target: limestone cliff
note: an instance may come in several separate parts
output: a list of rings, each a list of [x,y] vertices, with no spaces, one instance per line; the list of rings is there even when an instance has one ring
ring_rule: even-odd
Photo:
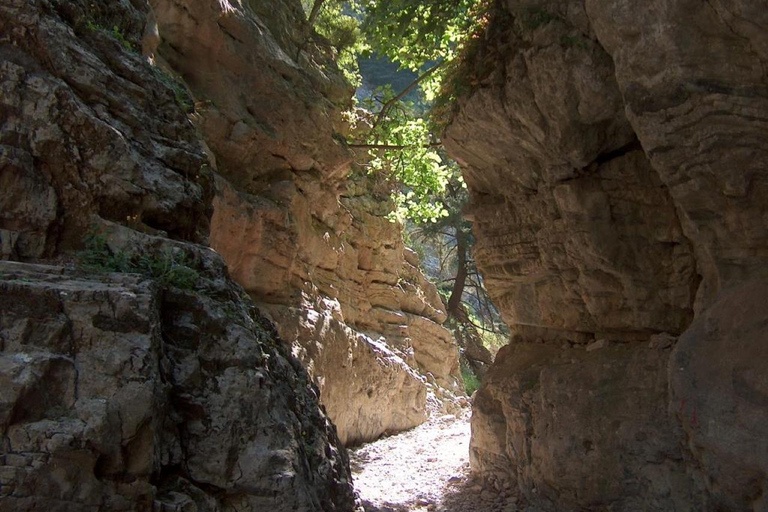
[[[16,0],[0,3],[0,184],[0,233],[4,258],[45,264],[0,261],[0,511],[293,510],[352,510],[354,503],[346,454],[307,374],[240,287],[229,278],[222,258],[206,247],[214,196],[213,166],[195,127],[186,119],[191,100],[184,87],[165,72],[150,66],[138,51],[150,11],[144,2],[61,2]],[[90,245],[91,258],[100,257],[108,267],[149,269],[154,277],[133,273],[106,273],[83,269],[72,249],[82,249],[85,235],[102,242]]]
[[[300,30],[300,2],[226,4],[202,0],[187,2],[151,0],[162,41],[155,55],[179,72],[199,101],[198,124],[219,172],[211,233],[211,246],[225,258],[233,276],[260,305],[315,378],[323,401],[345,444],[371,440],[388,431],[399,431],[419,424],[426,419],[428,389],[449,397],[461,390],[456,341],[441,325],[447,316],[436,290],[417,269],[418,261],[405,253],[400,227],[385,218],[392,208],[388,198],[375,199],[370,181],[362,177],[349,178],[355,156],[339,141],[348,129],[342,117],[353,92],[306,30]]]
[[[0,261],[0,510],[292,510],[313,511],[352,510],[354,501],[344,445],[417,425],[461,389],[456,344],[442,324],[446,315],[436,289],[419,273],[417,257],[403,246],[400,226],[387,221],[390,199],[376,196],[372,182],[353,170],[354,155],[341,142],[351,90],[334,65],[328,47],[305,26],[299,1],[134,0],[100,1],[11,0],[0,4]]]
[[[446,146],[461,165],[473,199],[468,210],[478,241],[475,256],[490,292],[513,332],[513,344],[500,352],[475,402],[472,452],[474,468],[488,477],[514,481],[527,496],[554,510],[764,510],[768,483],[767,410],[763,397],[768,395],[762,323],[768,314],[765,302],[754,302],[763,291],[767,266],[768,214],[768,78],[766,71],[768,21],[761,1],[651,1],[642,5],[612,0],[512,1],[501,3],[474,60],[464,67],[465,79],[478,85],[462,97],[445,136]]]

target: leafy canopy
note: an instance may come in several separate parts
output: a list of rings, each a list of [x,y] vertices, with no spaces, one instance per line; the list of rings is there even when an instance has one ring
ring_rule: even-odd
[[[362,100],[362,106],[371,113],[370,126],[363,136],[351,141],[350,147],[369,151],[368,171],[384,174],[399,183],[400,189],[395,196],[397,218],[433,222],[449,214],[440,200],[452,173],[440,143],[438,129],[428,119],[428,111],[450,77],[462,48],[485,22],[484,13],[490,0],[303,0],[311,22],[314,12],[318,32],[336,46],[339,62],[349,76],[359,76],[355,61],[362,56],[382,55],[406,69],[416,72],[419,76],[405,91],[395,91],[388,87],[379,87]],[[411,90],[419,89],[420,102],[409,99]]]

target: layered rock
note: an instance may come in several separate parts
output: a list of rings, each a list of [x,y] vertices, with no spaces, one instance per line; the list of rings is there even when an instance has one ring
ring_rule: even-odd
[[[13,1],[0,4],[2,117],[0,132],[0,232],[4,258],[44,260],[57,266],[0,263],[0,447],[0,510],[323,510],[351,510],[354,506],[347,457],[306,373],[242,289],[231,280],[220,257],[206,247],[214,192],[212,166],[198,133],[185,114],[191,103],[183,85],[151,65],[138,52],[143,34],[149,50],[155,32],[147,21],[149,6],[143,2]],[[83,248],[84,238],[91,238],[90,257],[115,270],[143,270],[145,275],[96,273],[81,266],[68,250]]]
[[[0,378],[2,382],[2,483],[0,510],[149,510],[154,508],[212,510],[349,510],[353,506],[347,456],[336,440],[333,427],[317,405],[317,395],[300,364],[287,354],[268,322],[249,311],[234,285],[222,279],[200,283],[208,292],[164,290],[140,276],[121,274],[86,275],[55,267],[4,262],[0,264],[2,299]],[[221,261],[212,257],[210,272],[223,272]]]
[[[462,98],[444,138],[449,151],[460,163],[473,198],[468,211],[478,240],[475,256],[490,293],[514,334],[514,345],[501,353],[477,397],[473,421],[473,468],[489,477],[515,481],[525,494],[551,508],[611,510],[761,510],[766,456],[760,450],[737,462],[742,447],[768,432],[751,421],[759,418],[763,383],[752,376],[766,371],[765,362],[754,359],[759,349],[756,321],[766,313],[755,308],[715,336],[710,326],[727,318],[718,312],[728,301],[757,295],[767,267],[765,205],[768,97],[764,44],[766,22],[758,2],[654,2],[640,9],[623,1],[565,1],[510,1],[499,10],[475,59],[465,69],[467,79],[480,84]],[[718,386],[704,384],[701,375],[710,367],[723,378]],[[721,422],[724,403],[732,404],[733,421]],[[728,291],[744,281],[753,283],[749,292]],[[672,359],[669,350],[680,333],[684,333]]]
[[[156,56],[179,72],[201,103],[197,123],[216,162],[218,190],[212,222],[211,245],[226,259],[234,276],[276,323],[278,330],[310,370],[321,391],[321,397],[344,442],[353,443],[374,439],[383,433],[412,427],[426,420],[427,390],[433,384],[452,393],[460,390],[460,378],[456,345],[449,331],[441,327],[446,315],[436,290],[416,268],[418,261],[407,261],[400,227],[386,218],[393,207],[387,198],[372,199],[372,185],[364,178],[347,179],[354,156],[340,141],[347,128],[341,112],[348,107],[351,91],[307,29],[300,29],[300,2],[282,2],[278,5],[215,4],[207,0],[184,2],[160,0],[152,2],[162,40]]]

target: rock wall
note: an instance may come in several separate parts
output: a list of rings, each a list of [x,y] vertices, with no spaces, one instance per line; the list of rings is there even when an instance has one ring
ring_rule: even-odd
[[[473,60],[463,69],[465,79],[478,85],[462,97],[444,138],[448,150],[461,164],[472,198],[468,211],[478,240],[475,256],[490,293],[513,332],[513,344],[500,353],[474,403],[472,466],[489,479],[513,480],[528,497],[551,509],[630,510],[763,510],[768,483],[768,459],[761,447],[747,456],[743,446],[763,446],[768,427],[756,425],[767,413],[760,397],[768,391],[765,360],[760,359],[759,325],[767,315],[765,304],[750,302],[763,291],[766,262],[768,151],[768,83],[765,41],[768,21],[759,1],[654,1],[642,6],[613,0],[511,1],[501,3]],[[745,312],[733,317],[726,306]],[[718,378],[705,384],[708,371]]]
[[[241,288],[230,279],[222,258],[206,247],[214,196],[213,164],[197,131],[186,115],[191,99],[182,85],[138,54],[142,38],[149,47],[156,37],[149,5],[139,0],[112,2],[13,0],[0,3],[0,233],[2,257],[45,264],[0,261],[0,511],[293,510],[350,510],[355,507],[346,453],[318,400],[318,391],[298,361]],[[107,267],[124,268],[131,262],[152,269],[153,278],[131,273],[104,273],[85,268],[72,249],[82,249],[85,236],[102,241],[87,248]],[[173,275],[173,262],[185,262],[187,285]]]
[[[348,178],[355,158],[365,158],[347,151],[339,135],[349,132],[342,115],[353,93],[307,30],[301,30],[299,1],[272,3],[214,3],[209,0],[186,2],[152,0],[162,42],[156,52],[157,58],[178,71],[199,101],[197,125],[202,132],[219,173],[210,242],[228,263],[233,277],[251,294],[309,369],[321,391],[321,397],[345,444],[372,440],[383,433],[413,427],[426,420],[428,392],[449,397],[461,390],[458,353],[453,336],[440,325],[447,318],[436,290],[417,269],[418,261],[403,246],[400,226],[386,219],[392,207],[388,197],[375,198],[374,184],[364,177]]]

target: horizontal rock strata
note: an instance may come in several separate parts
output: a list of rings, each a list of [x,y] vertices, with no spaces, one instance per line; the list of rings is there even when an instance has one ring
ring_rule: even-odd
[[[405,255],[400,226],[386,219],[392,208],[388,197],[374,198],[373,183],[362,177],[348,178],[353,160],[365,157],[349,152],[339,140],[348,130],[341,113],[348,106],[352,91],[310,35],[298,30],[301,18],[299,1],[259,6],[216,5],[208,0],[189,2],[152,0],[162,42],[155,55],[179,72],[201,103],[197,123],[216,162],[218,178],[210,243],[228,262],[231,272],[276,324],[279,331],[310,370],[321,391],[322,400],[346,444],[374,439],[383,433],[416,426],[426,419],[428,387],[449,395],[461,392],[457,347],[450,333],[440,325],[447,318],[436,290]]]
[[[760,448],[747,456],[741,448],[767,434],[766,426],[757,427],[764,382],[753,377],[768,370],[760,359],[759,320],[766,317],[764,305],[750,302],[764,290],[766,223],[768,85],[764,45],[767,23],[759,2],[652,2],[641,9],[623,1],[575,0],[571,1],[509,1],[497,11],[476,57],[462,71],[479,85],[462,97],[444,138],[449,151],[460,163],[473,199],[468,209],[478,240],[475,256],[491,294],[514,335],[513,345],[500,354],[477,397],[473,427],[473,467],[488,478],[514,481],[524,494],[551,510],[761,510],[766,489],[765,455]]]

